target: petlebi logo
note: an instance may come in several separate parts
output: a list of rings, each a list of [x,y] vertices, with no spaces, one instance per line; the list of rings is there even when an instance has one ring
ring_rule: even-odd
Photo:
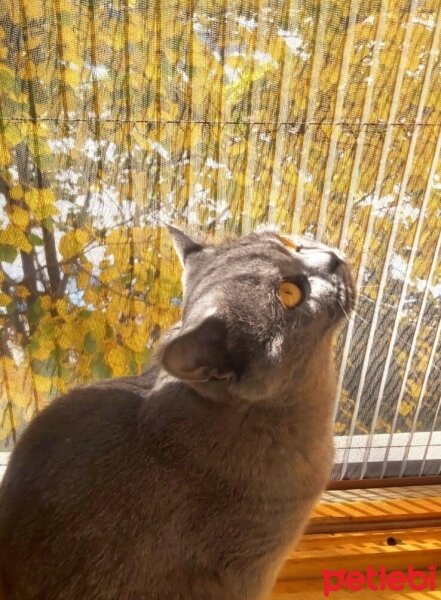
[[[366,571],[354,570],[350,571],[344,568],[337,570],[323,570],[323,593],[326,598],[332,593],[343,589],[355,592],[365,589],[369,589],[375,591],[431,591],[435,590],[436,580],[436,567],[433,563],[426,571],[420,570],[416,570],[413,566],[409,565],[406,571],[396,570],[390,572],[386,572],[386,568],[382,566],[376,569],[369,565]]]

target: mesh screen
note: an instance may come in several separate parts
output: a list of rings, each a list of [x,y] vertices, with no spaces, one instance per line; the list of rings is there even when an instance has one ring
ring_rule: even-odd
[[[75,383],[141,371],[158,336],[179,316],[181,273],[162,223],[167,219],[216,240],[227,234],[248,232],[261,223],[277,224],[286,232],[302,233],[346,250],[355,269],[360,295],[356,312],[343,329],[337,343],[339,401],[336,413],[337,457],[334,478],[439,473],[441,467],[440,358],[441,269],[441,123],[440,0],[216,0],[3,0],[0,6],[0,432],[2,448],[10,448],[36,410]]]

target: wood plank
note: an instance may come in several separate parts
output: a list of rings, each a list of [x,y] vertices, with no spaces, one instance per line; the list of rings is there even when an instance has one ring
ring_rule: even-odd
[[[307,532],[313,533],[362,529],[361,524],[375,524],[375,528],[388,527],[398,526],[412,520],[412,526],[418,526],[418,521],[423,526],[425,521],[430,519],[432,525],[441,525],[441,485],[420,486],[330,491],[324,493],[321,501],[313,511]]]
[[[390,590],[376,591],[365,589],[356,592],[345,589],[329,593],[330,600],[370,600],[374,598],[420,600],[441,599],[441,485],[335,491],[326,491],[312,515],[308,531],[333,526],[337,528],[349,523],[353,531],[336,533],[327,532],[305,533],[297,548],[289,554],[276,584],[271,600],[321,600],[325,597],[323,591],[323,569],[334,570],[360,571],[365,574],[369,565],[376,570],[384,566],[386,573],[396,570],[407,572],[408,565],[427,572],[430,564],[437,565],[435,591],[413,591],[407,586],[400,592]],[[361,531],[367,524],[371,527],[373,531]],[[410,522],[413,527],[405,527]]]
[[[348,571],[360,571],[364,574],[369,566],[378,571],[383,566],[388,573],[395,570],[407,572],[408,565],[426,572],[431,564],[437,565],[436,591],[415,593],[407,587],[400,593],[389,591],[376,592],[377,597],[416,598],[441,598],[441,527],[437,528],[422,528],[410,530],[396,530],[393,536],[397,543],[393,546],[388,545],[389,532],[380,531],[364,533],[305,535],[300,542],[296,550],[290,553],[280,574],[271,600],[292,600],[324,598],[323,591],[323,569],[337,571],[344,568]],[[373,598],[373,592],[368,589],[350,593],[352,598]],[[330,594],[330,598],[338,599],[347,597],[349,590]]]

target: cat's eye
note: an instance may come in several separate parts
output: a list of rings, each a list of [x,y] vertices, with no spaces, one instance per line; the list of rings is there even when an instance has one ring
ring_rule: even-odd
[[[283,281],[279,286],[279,297],[284,307],[289,309],[298,306],[303,300],[303,292],[300,286],[293,282],[287,281]]]

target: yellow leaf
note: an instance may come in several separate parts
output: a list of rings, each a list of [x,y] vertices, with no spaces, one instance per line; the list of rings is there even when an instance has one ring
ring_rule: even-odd
[[[25,298],[29,296],[30,294],[30,290],[29,292],[28,288],[23,285],[18,285],[16,289],[16,294],[21,298]]]
[[[0,244],[5,244],[10,245],[28,253],[32,250],[32,246],[22,231],[16,227],[13,223],[10,223],[5,230],[0,230]]]
[[[83,351],[79,353],[77,359],[75,375],[76,379],[80,375],[82,379],[77,379],[78,382],[85,381],[89,378],[90,373],[91,369],[92,356]]]
[[[128,363],[126,354],[123,348],[119,347],[115,347],[110,350],[107,354],[105,358],[106,362],[111,368],[114,376],[122,376],[128,373]]]
[[[127,328],[123,333],[124,342],[126,346],[135,352],[141,352],[146,346],[147,341],[145,333],[138,326]]]
[[[340,423],[336,422],[334,425],[334,432],[337,433],[342,434],[346,431],[347,427],[348,426],[344,423]]]
[[[13,370],[11,369],[8,377],[11,384],[10,387],[10,394],[14,407],[14,408],[19,407],[25,408],[29,402],[29,398],[32,392],[29,379],[21,369],[19,371],[17,363],[15,364]]]
[[[64,330],[57,336],[57,345],[62,349],[69,349],[73,347],[73,344],[68,332]]]
[[[89,234],[87,231],[83,230],[80,229],[80,230],[75,231],[77,239],[78,240],[80,244],[85,245],[89,240]]]
[[[52,339],[48,338],[44,338],[42,341],[40,338],[39,342],[38,347],[32,350],[32,358],[43,361],[48,359],[54,349],[54,343]]]
[[[69,307],[68,303],[66,299],[62,298],[63,299],[58,299],[55,304],[56,306],[57,311],[59,315],[63,316],[67,314]]]
[[[83,349],[83,341],[84,337],[82,328],[77,326],[79,325],[74,322],[64,323],[62,327],[57,336],[57,344],[63,349],[75,349],[82,353]]]
[[[23,139],[19,127],[15,125],[10,124],[5,127],[5,137],[10,146],[15,146],[20,143]],[[27,100],[20,95],[16,97],[18,102],[24,102]],[[20,185],[14,187],[21,189]],[[14,199],[19,199],[18,197]],[[20,197],[22,197],[22,193]],[[1,74],[1,69],[0,72]]]
[[[2,292],[0,292],[0,305],[5,306],[7,305],[11,302],[12,298],[8,295]]]
[[[87,302],[96,306],[102,301],[102,297],[99,292],[95,287],[89,287],[85,292],[84,296],[84,300]]]
[[[406,381],[406,386],[413,398],[418,398],[420,391],[420,385],[418,382],[411,379],[408,379],[407,383]]]
[[[408,358],[408,354],[406,352],[402,351],[397,355],[397,360],[398,364],[403,365],[405,364]]]
[[[24,230],[26,229],[29,223],[29,212],[21,207],[14,207],[10,214],[10,219],[19,229]]]
[[[93,317],[87,321],[89,328],[90,333],[91,333],[96,341],[100,340],[104,338],[106,333],[106,323],[104,319],[98,315],[94,315]]]
[[[10,163],[11,157],[8,149],[0,144],[0,166],[6,166]]]
[[[108,267],[104,270],[103,270],[100,276],[100,280],[104,283],[109,283],[119,278],[121,271],[119,270],[115,267]]]
[[[399,411],[402,416],[406,416],[411,412],[413,407],[412,403],[406,401],[402,401]]]
[[[54,192],[49,189],[33,189],[25,192],[24,197],[26,203],[29,207],[37,220],[43,220],[55,215],[58,214],[58,210],[54,205]]]
[[[9,192],[10,196],[13,200],[20,200],[23,196],[23,190],[21,185],[16,185],[11,188]]]
[[[1,421],[0,426],[0,441],[5,441],[10,435],[11,437],[12,431],[11,420],[6,418]]]
[[[74,231],[70,231],[64,235],[61,239],[59,244],[59,248],[60,252],[64,258],[70,258],[79,254],[80,254],[85,245],[89,239],[89,235],[86,231],[82,230],[78,230]]]
[[[77,87],[80,82],[80,71],[75,68],[68,68],[65,73],[65,79],[66,83],[67,83],[73,87]]]
[[[37,390],[41,393],[45,393],[49,392],[52,388],[52,379],[41,376],[37,374],[34,374],[33,378],[34,384]]]
[[[227,150],[228,154],[229,157],[232,158],[236,157],[240,155],[244,155],[246,151],[246,144],[243,142],[238,142],[240,143],[235,143],[228,146]]]
[[[50,309],[52,305],[52,300],[50,296],[46,295],[45,295],[40,298],[40,304],[42,309],[46,311],[50,310]]]
[[[115,30],[117,31],[112,31],[110,36],[107,37],[108,42],[108,46],[112,48],[113,51],[121,50],[124,46],[124,36],[122,31]]]
[[[69,13],[72,11],[72,4],[71,0],[59,0],[59,2],[58,4],[60,12],[64,12]]]
[[[81,63],[78,50],[78,45],[74,44],[68,44],[64,50],[63,55],[64,60],[65,60],[70,63],[72,63],[77,65]]]
[[[58,377],[56,377],[53,382],[58,391],[58,394],[65,394],[68,390],[68,385],[62,378]]]
[[[25,6],[26,8],[25,12],[27,19],[39,19],[43,18],[48,15],[44,9],[45,4],[44,0],[34,0],[31,2],[26,2]]]
[[[34,63],[30,60],[28,60],[24,66],[23,71],[23,79],[25,79],[30,80],[35,78],[36,74],[36,68]]]
[[[235,178],[235,180],[239,186],[245,186],[246,182],[246,174],[242,172],[238,172]]]
[[[90,275],[89,274],[81,271],[77,278],[77,284],[80,289],[85,289],[88,284],[90,279]]]
[[[44,39],[42,34],[38,35],[34,32],[31,37],[30,35],[28,38],[27,45],[27,49],[30,50],[35,50],[39,48],[44,43]]]

